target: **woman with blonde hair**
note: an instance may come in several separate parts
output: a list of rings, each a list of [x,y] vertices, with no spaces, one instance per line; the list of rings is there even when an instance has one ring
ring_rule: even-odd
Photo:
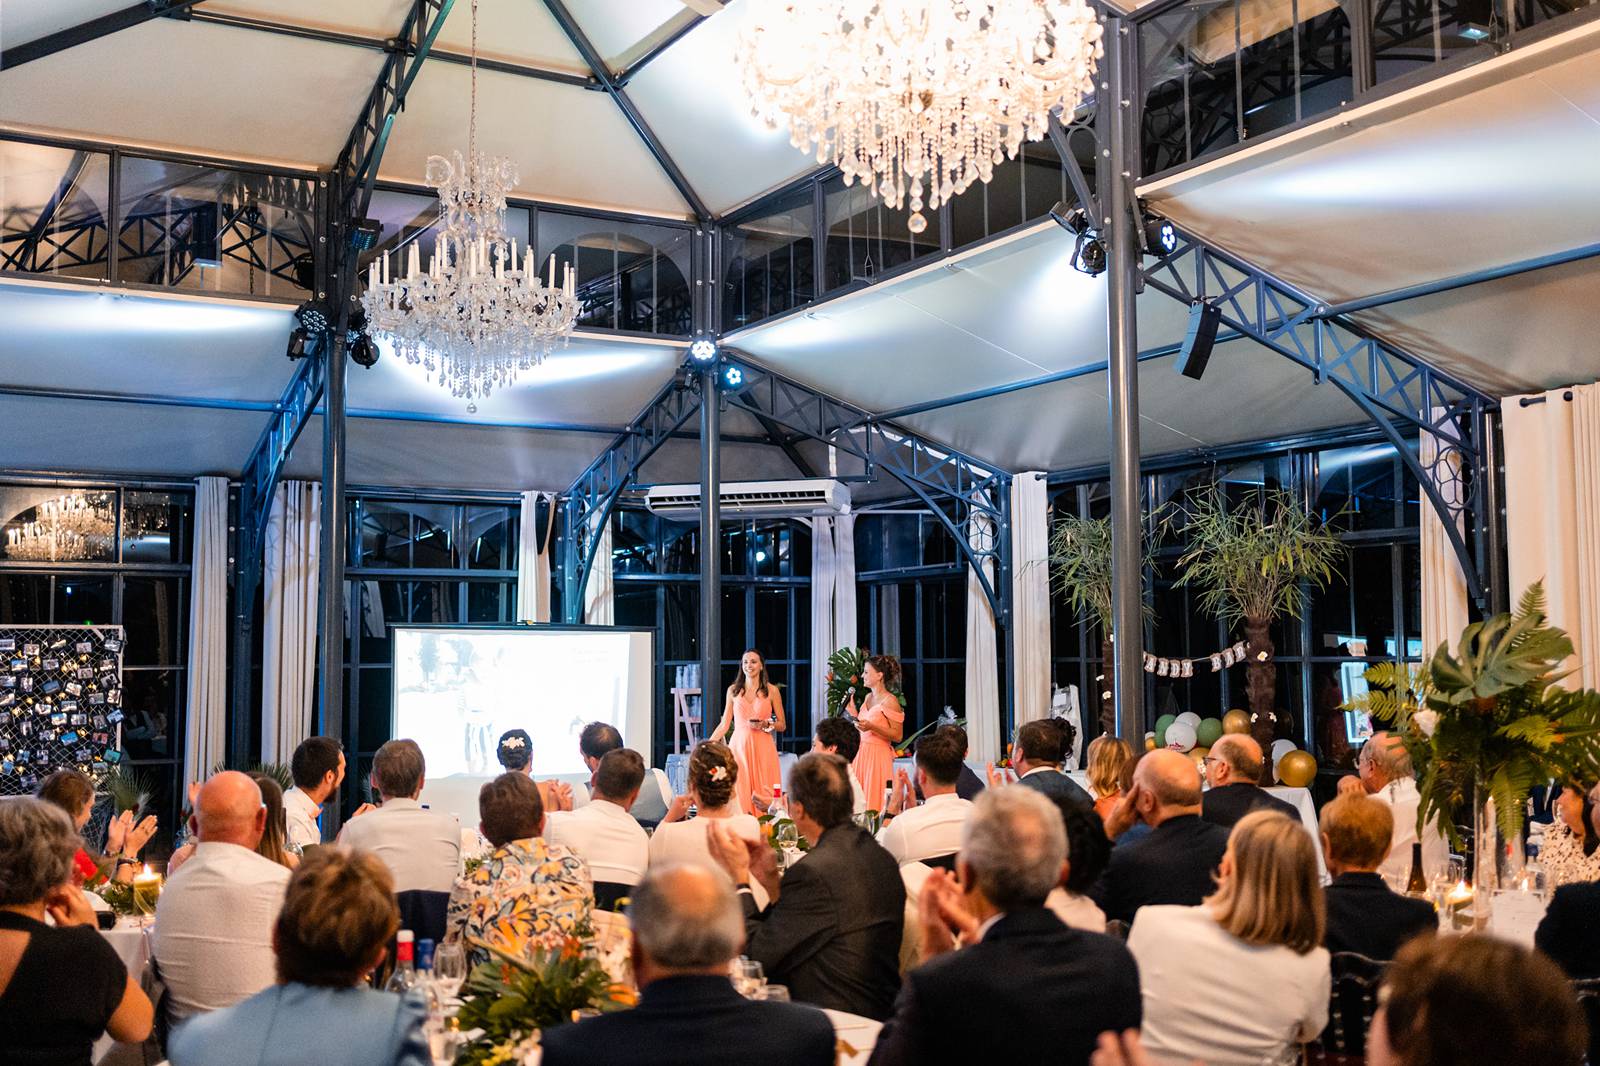
[[[1331,980],[1329,954],[1322,946],[1325,910],[1313,841],[1302,825],[1275,811],[1250,813],[1235,825],[1219,869],[1217,890],[1197,907],[1146,906],[1137,913],[1127,943],[1138,964],[1143,998],[1143,1044],[1155,1063],[1204,1061],[1210,1066],[1254,1066],[1297,1061],[1299,1044],[1315,1038],[1327,1024]]]
[[[1090,742],[1086,755],[1086,773],[1091,792],[1094,797],[1094,809],[1104,823],[1120,798],[1130,787],[1135,760],[1133,750],[1126,740],[1106,733]]]

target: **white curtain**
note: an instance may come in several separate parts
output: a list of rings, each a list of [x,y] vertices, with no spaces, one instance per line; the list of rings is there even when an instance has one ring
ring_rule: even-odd
[[[262,760],[288,763],[297,745],[312,733],[317,636],[321,486],[316,482],[280,482],[273,498],[264,545],[264,583],[262,725]]]
[[[993,610],[975,568],[969,567],[967,583],[965,714],[969,745],[969,759],[979,765],[999,760],[1003,751],[995,618]],[[985,515],[973,513],[968,522],[969,544],[984,551],[992,548],[995,538],[994,523]],[[993,563],[985,561],[982,572],[991,582],[995,579]]]
[[[614,595],[611,528],[609,523],[596,544],[594,558],[584,593],[584,622],[593,625],[614,625]]]
[[[1502,401],[1505,464],[1508,573],[1513,606],[1527,586],[1543,578],[1549,619],[1570,633],[1575,649],[1575,672],[1561,683],[1573,688],[1600,686],[1600,386],[1589,385],[1547,392],[1526,406],[1515,396]]]
[[[1421,538],[1421,632],[1423,658],[1430,657],[1441,643],[1448,643],[1452,649],[1469,620],[1469,600],[1466,582],[1458,557],[1447,536],[1444,522],[1425,495],[1420,514]],[[1446,504],[1458,505],[1462,502],[1461,459],[1459,452],[1433,434],[1424,432],[1419,439],[1419,458],[1425,470],[1438,463],[1436,481]],[[1455,522],[1457,531],[1463,531],[1463,525],[1459,518]]]
[[[224,477],[203,477],[196,479],[193,559],[191,572],[190,623],[187,680],[187,731],[185,745],[184,777],[187,782],[202,781],[224,758],[227,713],[228,575],[229,568],[228,479]]]
[[[857,646],[856,579],[854,553],[854,515],[812,519],[812,590],[811,594],[812,632],[811,638],[813,721],[820,721],[827,713],[827,687],[825,679],[828,657],[839,648]]]
[[[519,534],[517,602],[516,618],[521,621],[551,622],[551,548],[556,511],[554,494],[526,491],[521,494]],[[546,522],[539,523],[538,506],[541,500],[548,500]]]
[[[1011,492],[1013,617],[1015,655],[1016,720],[1018,724],[1051,716],[1050,614],[1048,580],[1048,513],[1047,488],[1044,473],[1027,472],[1014,475]]]

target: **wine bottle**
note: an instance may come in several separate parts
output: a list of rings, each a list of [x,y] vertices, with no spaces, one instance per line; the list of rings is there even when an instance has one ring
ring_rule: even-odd
[[[1420,841],[1414,841],[1411,846],[1412,851],[1410,872],[1405,891],[1406,896],[1424,899],[1428,897],[1428,884],[1423,870],[1422,845]]]
[[[396,952],[396,967],[386,986],[386,991],[404,994],[417,984],[417,976],[414,961],[414,934],[411,930],[403,929],[397,933]]]

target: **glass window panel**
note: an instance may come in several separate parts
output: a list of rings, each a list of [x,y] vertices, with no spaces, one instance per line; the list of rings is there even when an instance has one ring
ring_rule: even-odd
[[[9,141],[0,144],[0,270],[105,280],[108,272],[108,234],[102,206],[108,201],[109,158],[108,154]]]
[[[919,586],[922,593],[922,642],[917,654],[919,658],[952,658],[965,656],[965,630],[966,596],[963,582],[942,580],[924,582]]]
[[[906,205],[897,210],[887,206],[861,182],[846,186],[841,176],[824,181],[824,192],[827,248],[824,263],[824,291],[830,291],[852,284],[872,282],[879,276],[940,251],[939,212],[924,208],[923,214],[927,224],[923,233],[912,233],[907,223],[911,213]]]
[[[749,523],[741,523],[731,526],[724,522],[721,533],[722,549],[722,574],[727,575],[749,575],[752,556],[750,544],[753,526]]]
[[[437,624],[458,622],[458,583],[453,581],[418,581],[412,583],[409,619],[412,623]]]
[[[697,661],[699,654],[698,613],[699,589],[691,583],[683,582],[663,583],[664,595],[664,622],[663,633],[664,655],[667,660]]]
[[[1313,646],[1320,655],[1365,654],[1378,657],[1393,656],[1394,629],[1393,582],[1391,567],[1391,547],[1385,545],[1354,547],[1325,591],[1313,594],[1312,607]]]
[[[105,625],[113,623],[113,578],[108,576],[70,575],[63,574],[57,578],[54,599],[54,624],[80,625]]]
[[[889,569],[917,567],[921,562],[920,540],[921,536],[919,515],[883,515],[883,551],[882,568]]]
[[[467,583],[468,603],[468,613],[466,621],[470,623],[506,623],[512,621],[514,589],[509,582],[474,581]]]
[[[409,582],[387,580],[365,580],[351,584],[357,585],[353,598],[345,602],[359,605],[360,649],[360,662],[365,663],[389,663],[392,655],[388,627],[393,624],[402,624],[409,620]]]
[[[130,669],[124,672],[124,709],[123,736],[126,757],[132,760],[173,758],[175,754],[174,739],[179,736],[177,719],[183,676],[182,671]]]
[[[404,504],[385,500],[363,499],[361,503],[360,536],[361,554],[358,565],[365,567],[406,567],[410,565],[411,516]]]
[[[810,528],[803,523],[791,522],[786,526],[784,542],[780,546],[780,553],[787,557],[787,565],[781,572],[787,575],[798,577],[810,577],[812,573],[812,564],[813,542]]]
[[[185,581],[177,577],[129,577],[124,578],[122,622],[126,630],[124,664],[132,666],[180,666],[186,657],[186,634],[189,605]]]
[[[392,670],[387,668],[362,668],[360,672],[357,715],[359,746],[365,749],[376,749],[393,736],[392,701]]]
[[[699,568],[698,528],[690,524],[662,522],[663,543],[662,572],[668,574],[680,574],[697,573]]]
[[[0,574],[0,625],[30,625],[49,624],[51,605],[50,577],[41,575]]]
[[[724,331],[729,331],[809,302],[815,296],[813,223],[815,212],[812,189],[809,185],[778,201],[766,215],[724,230],[723,255],[726,266],[723,279]]]
[[[761,576],[776,576],[779,572],[778,547],[778,533],[770,524],[757,524],[751,531],[751,547],[752,573]]]
[[[810,651],[808,647],[791,652],[789,642],[794,633],[789,623],[790,589],[756,588],[754,592],[754,647],[771,660],[785,660],[796,654],[803,655],[809,658]]]
[[[116,497],[115,491],[8,488],[0,491],[0,558],[37,563],[64,561],[114,561],[116,549],[115,519]]]
[[[315,183],[311,179],[270,176],[205,166],[123,156],[119,176],[119,231],[117,280],[186,290],[296,298],[307,294],[318,232]]]
[[[858,517],[855,528],[856,563],[858,572],[871,572],[885,569],[883,547],[885,517],[868,514]]]
[[[417,568],[453,568],[460,565],[455,548],[455,528],[461,509],[455,505],[414,503],[409,505],[413,515],[414,537],[412,548],[412,565]]]
[[[658,586],[653,583],[647,584],[628,582],[621,582],[615,587],[615,623],[620,626],[655,627]]]
[[[518,509],[504,506],[468,506],[465,510],[466,564],[471,569],[502,570],[515,569],[518,539],[519,515]]]
[[[188,493],[151,492],[130,490],[125,492],[122,522],[122,558],[125,563],[183,563],[190,560],[192,549],[193,495]]]
[[[660,521],[649,512],[629,509],[618,509],[612,522],[613,543],[613,568],[615,573],[655,573],[657,560],[656,541]]]
[[[725,588],[722,592],[722,610],[721,623],[722,657],[724,661],[736,664],[748,646],[747,627],[746,588]]]
[[[953,563],[958,560],[958,547],[954,538],[941,520],[931,515],[920,519],[920,533],[922,540],[921,561],[923,565],[937,565]]]
[[[1421,659],[1433,651],[1422,645],[1421,595],[1420,584],[1420,547],[1416,544],[1407,543],[1399,546],[1401,554],[1401,575],[1403,594],[1403,621],[1406,646],[1400,650],[1400,655],[1408,659]],[[1449,638],[1454,641],[1456,634],[1449,634]]]

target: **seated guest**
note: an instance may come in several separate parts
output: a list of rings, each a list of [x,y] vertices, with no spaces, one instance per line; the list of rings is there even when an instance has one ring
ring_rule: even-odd
[[[1323,807],[1320,818],[1322,846],[1332,883],[1325,889],[1326,911],[1325,945],[1330,952],[1355,952],[1376,960],[1391,960],[1405,942],[1418,935],[1437,932],[1437,915],[1430,901],[1402,896],[1392,891],[1376,871],[1387,854],[1393,831],[1392,816],[1387,806],[1366,796],[1343,795]]]
[[[460,868],[461,829],[458,820],[452,815],[425,809],[417,802],[425,782],[425,759],[419,746],[411,739],[394,739],[381,746],[374,758],[370,782],[380,797],[382,806],[366,804],[354,811],[338,837],[341,843],[375,854],[390,868],[398,892],[415,890],[450,892]]]
[[[916,784],[927,800],[897,816],[879,832],[877,839],[900,864],[955,855],[960,846],[963,827],[972,810],[972,803],[956,794],[962,766],[960,749],[954,737],[936,732],[918,740],[915,748]]]
[[[595,780],[601,760],[610,752],[624,748],[623,739],[615,727],[601,722],[592,722],[580,733],[580,755],[592,773],[588,790],[579,790],[581,795],[574,796],[572,806],[576,807],[588,803],[593,795]],[[646,767],[638,796],[628,811],[642,825],[653,827],[665,816],[673,797],[672,788],[661,771]]]
[[[1378,1010],[1372,1017],[1367,1039],[1367,1063],[1371,1066],[1451,1066],[1470,1063],[1539,1064],[1576,1066],[1584,1060],[1586,1028],[1582,1012],[1560,970],[1539,954],[1510,941],[1487,936],[1417,938],[1403,948],[1387,972]]]
[[[1121,738],[1108,733],[1091,741],[1086,752],[1086,772],[1094,803],[1094,809],[1104,824],[1116,803],[1130,787],[1135,759],[1131,746]]]
[[[252,772],[247,775],[259,786],[267,812],[266,825],[256,849],[257,853],[293,871],[299,863],[299,855],[288,846],[282,788],[272,776],[259,772]],[[196,846],[193,841],[177,849],[168,860],[167,873],[169,877],[193,856]]]
[[[1131,921],[1140,907],[1150,904],[1197,905],[1214,889],[1213,875],[1227,847],[1228,832],[1199,818],[1202,806],[1199,770],[1187,755],[1167,750],[1150,751],[1138,762],[1132,787],[1118,803],[1106,827],[1113,840],[1122,836],[1136,819],[1152,831],[1138,840],[1126,841],[1113,848],[1106,870],[1089,894],[1110,920]]]
[[[0,1059],[13,1066],[90,1066],[93,1044],[104,1034],[123,1042],[143,1042],[152,1030],[153,1006],[108,941],[99,933],[93,908],[75,883],[74,857],[82,842],[69,816],[53,804],[29,797],[0,799],[0,1034],[4,1034]]]
[[[744,940],[744,924],[739,903],[720,870],[672,864],[650,870],[633,895],[629,910],[633,936],[631,961],[642,995],[636,1008],[547,1029],[541,1038],[543,1066],[598,1063],[614,1066],[830,1066],[835,1062],[835,1037],[831,1022],[820,1010],[796,1004],[747,1000],[733,988],[728,971]]]
[[[649,838],[638,822],[629,813],[647,776],[643,758],[636,752],[622,747],[607,753],[599,762],[594,779],[592,803],[571,812],[560,812],[550,816],[546,834],[551,843],[563,845],[584,860],[597,887],[601,885],[632,886],[641,879],[649,861]]]
[[[1094,806],[1092,797],[1058,768],[1065,758],[1064,733],[1053,719],[1029,721],[1018,729],[1013,747],[1013,763],[1020,784],[1038,790],[1049,798],[1062,796],[1087,808]]]
[[[332,737],[314,736],[300,742],[292,756],[290,767],[294,785],[284,796],[288,840],[293,847],[302,848],[323,842],[319,822],[322,807],[344,781],[346,762],[340,743]]]
[[[817,724],[814,733],[812,751],[839,755],[851,764],[850,779],[852,794],[853,816],[862,814],[867,808],[866,793],[854,771],[853,762],[859,751],[861,739],[860,729],[847,718],[842,715],[822,718]]]
[[[1574,783],[1569,783],[1559,791],[1555,801],[1556,818],[1544,833],[1539,860],[1545,871],[1547,888],[1552,891],[1564,885],[1600,880],[1600,836],[1594,829],[1594,804],[1589,791]]]
[[[1045,905],[1065,924],[1075,929],[1100,933],[1106,932],[1106,915],[1087,894],[1099,879],[1109,860],[1111,848],[1099,815],[1067,800],[1055,800],[1055,805],[1063,820],[1068,842],[1068,856],[1058,883],[1047,898]]]
[[[1535,945],[1552,958],[1574,979],[1600,978],[1600,881],[1564,885],[1556,889],[1535,935]],[[1595,803],[1597,789],[1591,795],[1591,828],[1600,833],[1600,804]]]
[[[74,858],[76,882],[91,888],[107,879],[131,884],[139,865],[139,853],[157,829],[157,819],[152,814],[135,824],[133,811],[125,811],[110,820],[107,829],[105,856],[98,855],[82,840]],[[87,776],[74,769],[65,768],[49,774],[40,784],[35,794],[37,798],[54,804],[67,813],[80,835],[92,817],[96,801],[95,785]]]
[[[277,983],[238,1004],[193,1019],[177,1028],[168,1042],[171,1066],[299,1066],[307,1061],[335,1060],[343,1066],[433,1066],[425,1030],[426,1008],[420,994],[394,995],[365,987],[369,974],[381,963],[400,922],[390,871],[376,856],[342,847],[324,849],[308,858],[291,878],[274,930]]]
[[[802,836],[812,844],[808,854],[779,880],[773,849],[765,843],[750,843],[719,824],[710,831],[711,852],[740,888],[747,919],[747,956],[761,963],[768,980],[786,985],[796,1000],[880,1020],[888,1016],[899,984],[898,961],[904,917],[905,890],[894,859],[852,821],[848,766],[840,756],[811,752],[799,759],[789,776],[789,811]],[[759,880],[772,902],[760,909],[749,887]]]
[[[546,818],[537,788],[528,776],[509,772],[483,785],[479,794],[480,831],[493,848],[480,865],[457,880],[447,909],[446,943],[465,943],[471,965],[490,960],[489,947],[514,955],[530,955],[587,925],[594,901],[592,884],[586,864],[568,849],[541,838]]]
[[[722,742],[704,741],[696,745],[689,758],[687,794],[674,800],[673,807],[649,840],[648,854],[650,867],[671,863],[686,863],[722,870],[711,856],[707,838],[710,825],[723,824],[745,840],[760,842],[763,838],[761,825],[754,816],[739,811],[735,801],[739,768],[732,750]],[[691,820],[683,817],[691,803],[698,811]]]
[[[1210,1066],[1247,1066],[1294,1061],[1298,1045],[1317,1036],[1327,1024],[1331,980],[1329,953],[1322,947],[1324,912],[1314,845],[1300,822],[1272,812],[1254,812],[1235,825],[1222,860],[1217,890],[1199,906],[1148,906],[1134,919],[1127,945],[1138,964],[1144,1010],[1143,1042],[1154,1060],[1187,1062],[1199,1058]]]
[[[1417,830],[1420,795],[1415,781],[1412,761],[1400,737],[1381,731],[1374,734],[1362,747],[1358,760],[1358,776],[1347,776],[1339,781],[1340,794],[1367,794],[1391,807],[1394,825],[1394,834],[1389,853],[1379,871],[1390,883],[1403,883],[1409,876],[1412,857],[1412,844],[1418,840]],[[1447,841],[1434,823],[1430,823],[1422,837],[1424,874],[1429,880],[1445,872],[1449,855]]]
[[[877,1038],[871,1064],[973,1063],[1028,1060],[1047,1048],[1052,1061],[1086,1064],[1100,1032],[1140,1026],[1141,1012],[1138,972],[1126,947],[1110,937],[1068,928],[1044,904],[1068,858],[1067,839],[1056,806],[1031,790],[997,789],[980,796],[964,829],[956,880],[941,870],[931,871],[918,899],[926,963],[908,974],[889,1020]],[[968,945],[955,950],[958,937]]]
[[[200,790],[195,805],[199,842],[192,858],[167,881],[157,905],[151,947],[168,994],[168,1015],[174,1023],[195,1014],[231,1006],[273,984],[272,931],[291,871],[255,852],[265,829],[267,813],[258,784],[242,773],[227,770],[212,777]]]
[[[1202,819],[1229,830],[1246,814],[1259,809],[1272,810],[1294,819],[1300,818],[1296,808],[1266,792],[1259,783],[1263,766],[1263,755],[1259,743],[1248,734],[1228,734],[1218,739],[1204,758],[1205,773],[1209,786],[1202,798]]]
[[[517,772],[531,777],[531,737],[524,729],[512,729],[503,734],[497,744],[497,759],[507,772]],[[568,784],[554,779],[537,783],[547,811],[572,810],[572,789]]]

